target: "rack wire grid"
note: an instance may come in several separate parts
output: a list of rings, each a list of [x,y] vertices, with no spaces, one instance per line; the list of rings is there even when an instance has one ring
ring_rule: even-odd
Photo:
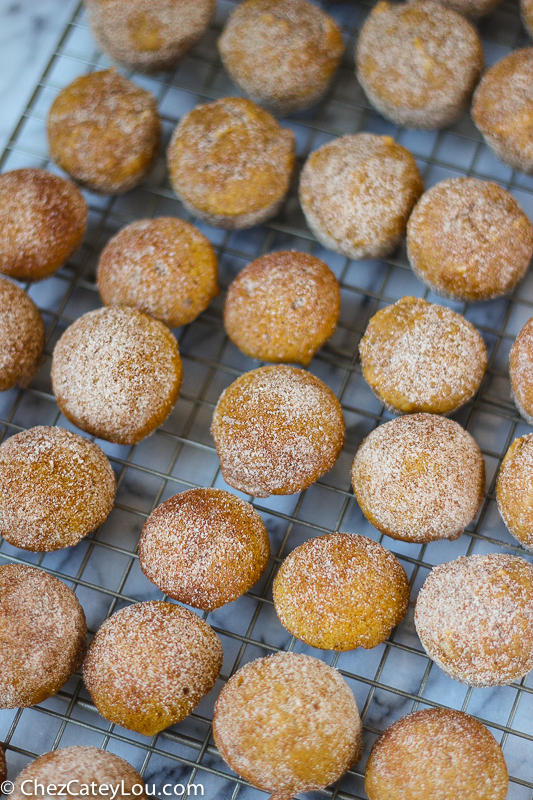
[[[531,430],[519,417],[510,399],[508,356],[513,339],[533,311],[533,276],[530,272],[510,297],[475,305],[447,302],[432,295],[410,272],[403,248],[388,260],[354,262],[321,248],[309,233],[298,205],[295,184],[281,214],[268,224],[245,231],[226,232],[198,224],[217,250],[223,289],[243,266],[264,252],[291,248],[311,252],[328,262],[342,286],[341,322],[334,336],[310,364],[310,370],[326,382],[341,400],[347,424],[347,445],[334,468],[304,494],[253,501],[269,530],[273,555],[262,579],[243,598],[204,616],[223,640],[224,664],[218,684],[187,719],[151,739],[108,723],[97,713],[78,674],[55,696],[36,707],[0,712],[0,737],[6,746],[10,778],[40,754],[61,746],[84,744],[106,748],[128,759],[152,785],[202,783],[205,797],[247,800],[266,796],[237,777],[221,760],[210,733],[214,700],[227,678],[247,661],[282,649],[309,653],[338,668],[354,692],[364,722],[365,757],[332,788],[305,797],[364,798],[364,764],[374,740],[392,721],[417,708],[447,706],[469,712],[486,724],[502,745],[510,775],[509,800],[531,800],[533,793],[533,674],[510,686],[476,690],[453,681],[426,657],[413,627],[413,600],[432,566],[471,553],[512,552],[531,559],[508,535],[496,508],[494,488],[499,462],[513,438]],[[489,352],[489,365],[479,394],[454,417],[472,434],[483,450],[488,471],[487,492],[479,515],[460,539],[422,545],[401,543],[382,536],[363,518],[350,488],[350,463],[360,441],[377,425],[391,418],[364,383],[358,360],[358,342],[372,314],[405,294],[425,297],[462,312],[481,331]],[[176,331],[185,368],[182,392],[171,417],[151,436],[133,448],[98,442],[110,458],[119,480],[115,508],[100,529],[73,548],[38,555],[1,543],[0,561],[36,564],[72,586],[84,607],[91,636],[107,616],[129,603],[162,597],[140,572],[136,550],[142,524],[153,508],[172,495],[194,486],[225,486],[209,430],[213,408],[222,390],[243,372],[259,365],[239,352],[225,336],[222,320],[223,293],[193,324]],[[373,649],[339,653],[313,650],[290,636],[276,619],[270,591],[272,579],[283,556],[306,539],[335,530],[362,533],[383,543],[399,557],[411,580],[412,600],[407,616],[385,643]],[[347,43],[345,59],[327,97],[316,108],[283,121],[296,135],[300,168],[309,151],[340,135],[364,130],[392,136],[415,154],[427,187],[447,177],[465,175],[495,180],[512,192],[527,213],[533,216],[533,179],[508,169],[492,157],[467,115],[447,131],[420,132],[393,127],[370,108],[352,72],[355,36],[371,5],[348,0],[324,6],[342,25]],[[73,259],[48,280],[26,287],[44,315],[48,333],[45,364],[28,389],[0,393],[0,432],[2,439],[35,424],[71,426],[60,414],[50,386],[50,360],[55,341],[75,318],[100,305],[94,274],[101,248],[118,229],[140,217],[170,215],[190,218],[169,188],[163,151],[147,182],[125,195],[109,198],[86,193],[91,211],[86,241]],[[58,91],[79,75],[110,65],[94,45],[80,4],[67,27],[0,161],[3,171],[30,165],[56,171],[48,156],[44,125],[47,111]],[[154,93],[159,102],[166,143],[178,119],[197,104],[238,93],[222,69],[216,50],[216,38],[235,2],[220,0],[212,27],[175,72],[156,78],[134,75],[134,80]],[[515,5],[506,2],[480,23],[487,64],[496,62],[514,47],[528,44]]]

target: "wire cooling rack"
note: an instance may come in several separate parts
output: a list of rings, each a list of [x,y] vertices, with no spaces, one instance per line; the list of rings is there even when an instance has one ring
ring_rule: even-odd
[[[57,695],[34,708],[0,712],[0,739],[5,743],[11,778],[35,757],[54,748],[83,743],[106,748],[128,759],[151,785],[201,783],[206,798],[247,800],[267,796],[232,774],[213,745],[210,723],[214,701],[225,680],[248,660],[282,649],[307,652],[339,668],[353,690],[364,721],[365,756],[335,787],[306,797],[365,798],[363,783],[365,759],[377,735],[396,719],[417,708],[447,706],[468,711],[487,725],[503,747],[511,778],[509,800],[533,798],[533,674],[512,686],[474,690],[451,680],[425,656],[413,626],[413,603],[404,621],[382,646],[339,654],[311,649],[291,637],[276,619],[271,597],[271,580],[282,558],[304,540],[332,530],[359,532],[381,541],[400,558],[411,580],[413,601],[431,566],[470,553],[511,552],[527,557],[506,532],[495,505],[494,480],[502,457],[513,438],[530,431],[511,404],[507,365],[510,345],[523,324],[533,313],[533,277],[530,272],[509,298],[473,305],[446,302],[430,294],[409,269],[403,249],[387,260],[354,262],[320,248],[306,228],[294,188],[281,214],[271,223],[242,232],[225,232],[199,224],[218,252],[222,288],[251,260],[268,251],[293,248],[314,253],[326,261],[342,283],[341,319],[337,332],[309,366],[341,399],[347,425],[347,445],[334,468],[304,494],[254,501],[269,530],[273,555],[263,578],[244,598],[205,616],[224,642],[224,665],[215,689],[185,721],[150,739],[105,722],[95,710],[78,674]],[[357,354],[358,342],[372,313],[406,294],[424,296],[462,312],[480,329],[489,350],[489,365],[479,395],[455,416],[481,445],[487,465],[487,493],[478,517],[459,540],[422,545],[398,543],[380,535],[363,517],[350,489],[349,468],[359,443],[376,425],[390,418],[363,381]],[[184,364],[184,385],[174,412],[155,434],[133,448],[98,441],[112,461],[118,480],[117,504],[102,527],[75,547],[49,554],[31,554],[1,542],[0,561],[36,564],[72,585],[85,609],[91,636],[106,617],[128,603],[162,597],[140,572],[136,550],[143,521],[155,506],[176,493],[195,486],[225,486],[209,430],[213,408],[222,390],[243,372],[260,364],[243,356],[226,338],[222,322],[223,293],[193,324],[177,331]],[[449,176],[472,175],[495,180],[510,190],[533,218],[533,179],[511,171],[492,157],[466,114],[451,130],[419,133],[391,126],[369,108],[352,71],[355,36],[370,6],[350,0],[326,5],[346,32],[346,57],[327,98],[317,108],[284,121],[296,134],[300,168],[308,152],[339,135],[365,130],[390,135],[415,154],[427,187]],[[50,361],[55,341],[76,317],[101,305],[94,278],[98,256],[106,241],[122,226],[142,217],[174,215],[190,219],[168,185],[163,150],[151,175],[142,186],[121,197],[101,197],[86,192],[90,208],[89,230],[81,250],[53,277],[28,288],[43,314],[48,332],[45,364],[28,389],[0,393],[0,436],[4,438],[35,424],[71,426],[59,412],[51,390]],[[59,90],[80,74],[110,65],[92,42],[81,5],[73,15],[2,157],[3,171],[31,165],[57,171],[48,159],[44,125],[47,110]],[[237,93],[221,67],[214,43],[234,2],[219,0],[216,18],[207,34],[175,72],[156,79],[135,75],[133,80],[156,94],[163,120],[165,146],[178,119],[198,103]],[[515,5],[505,2],[481,23],[487,64],[494,63],[515,47],[528,44]]]

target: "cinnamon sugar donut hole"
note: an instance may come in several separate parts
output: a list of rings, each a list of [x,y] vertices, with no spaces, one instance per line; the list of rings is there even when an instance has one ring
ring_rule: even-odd
[[[487,555],[474,555],[439,565],[432,569],[418,595],[415,612],[415,626],[426,653],[446,674],[460,682],[476,687],[506,685],[525,676],[533,666],[533,567],[521,557],[494,553]]]
[[[526,549],[533,552],[533,433],[514,439],[503,460],[498,476],[496,489],[498,509],[507,528],[513,537]]]
[[[0,273],[24,282],[41,280],[49,277],[57,271],[81,245],[85,233],[88,214],[87,204],[77,186],[71,182],[43,170],[26,168],[11,171],[0,175]]]
[[[83,670],[84,681],[100,714],[111,722],[150,737],[185,718],[214,686],[222,665],[222,644],[210,626],[193,612],[180,606],[160,601],[150,601],[129,606],[116,612],[102,624],[89,648]]]
[[[158,152],[161,124],[155,97],[112,69],[80,76],[58,94],[48,113],[47,129],[50,151],[53,161],[79,183],[96,192],[114,194],[126,192],[141,182],[149,171]]]
[[[216,0],[130,0],[126,3],[121,0],[85,0],[88,18],[93,35],[102,50],[118,63],[137,71],[149,73],[170,69],[176,66],[207,29],[215,8]]]
[[[409,599],[409,583],[405,571],[396,557],[378,543],[364,536],[345,533],[332,533],[306,541],[290,553],[282,563],[273,583],[274,606],[281,623],[294,636],[315,648],[343,651],[358,647],[373,648],[385,640],[393,628],[401,622],[407,610]]]
[[[174,496],[157,507],[150,515],[144,525],[139,545],[139,559],[141,568],[146,577],[167,595],[183,603],[205,611],[211,611],[237,599],[257,582],[267,565],[270,553],[268,533],[261,518],[252,505],[223,490],[212,488],[197,488]]]
[[[431,0],[421,0],[409,3],[392,3],[380,0],[365,21],[358,38],[356,50],[356,71],[358,79],[372,105],[385,117],[398,125],[427,130],[446,127],[455,122],[467,107],[483,65],[483,52],[480,38],[474,26],[454,10]]]
[[[41,364],[45,340],[45,328],[43,319],[36,305],[22,289],[7,279],[0,278],[0,391],[7,391],[17,384],[27,386],[37,372]]]
[[[0,534],[13,546],[37,552],[45,552],[73,546],[103,523],[113,507],[116,485],[114,472],[104,452],[94,442],[62,428],[38,426],[21,432],[9,438],[0,445]]]
[[[135,309],[118,307],[96,309],[80,317],[62,335],[54,349],[51,374],[53,389],[59,407],[68,420],[88,433],[118,444],[135,444],[155,430],[169,415],[178,396],[182,378],[182,366],[176,339],[164,324]]]
[[[178,218],[163,217],[155,219],[140,220],[125,227],[112,238],[102,252],[97,271],[97,281],[102,301],[107,306],[127,306],[136,308],[163,322],[170,327],[178,327],[194,320],[209,304],[218,293],[217,278],[217,257],[208,239],[192,225]]]
[[[513,51],[487,70],[479,84],[474,95],[471,110],[473,120],[488,146],[501,161],[513,168],[526,173],[533,174],[533,140],[531,136],[531,128],[533,124],[533,48],[529,47]]]
[[[49,790],[53,784],[56,792],[58,784],[68,785],[73,780],[71,792],[67,787],[66,795],[69,799],[78,796],[80,787],[91,786],[91,796],[109,796],[116,791],[115,800],[125,800],[134,796],[146,800],[146,793],[135,788],[144,786],[143,779],[127,761],[109,751],[90,746],[72,746],[58,749],[40,756],[23,770],[17,777],[12,795],[17,800],[23,800],[28,797],[33,798],[54,796]]]
[[[515,340],[510,352],[510,363],[509,372],[513,399],[519,412],[529,424],[533,424],[533,316],[522,328]]]
[[[400,719],[387,728],[374,744],[366,766],[365,790],[370,800],[429,800],[505,800],[508,787],[508,773],[501,748],[489,730],[475,718],[465,713],[450,709],[431,708],[412,713]]]
[[[421,176],[413,156],[390,137],[363,133],[344,136],[324,145],[310,155],[305,164],[301,175],[299,197],[308,225],[316,237],[325,247],[355,259],[384,257],[394,250],[404,234],[408,217],[423,188]]]
[[[250,227],[261,223],[274,216],[281,208],[289,187],[295,164],[295,137],[291,130],[281,127],[273,117],[250,100],[234,97],[198,106],[182,118],[173,135],[167,154],[170,179],[175,192],[184,205],[192,214],[214,226],[229,229]]]
[[[410,264],[417,277],[439,295],[462,301],[482,301],[508,294],[524,276],[533,253],[533,226],[512,195],[495,183],[471,178],[456,178],[442,181],[423,194],[413,210],[407,226],[407,245]]]
[[[520,12],[522,21],[527,32],[532,39],[533,37],[533,0],[520,0]]]
[[[230,385],[222,394],[216,406],[211,427],[224,478],[229,485],[248,494],[258,497],[299,492],[311,485],[334,465],[344,444],[345,424],[340,404],[331,390],[318,378],[303,370],[283,365],[263,367],[244,374]]]
[[[301,654],[283,652],[247,663],[225,685],[216,703],[213,721],[213,736],[221,755],[233,770],[254,786],[270,793],[275,800],[291,800],[297,793],[322,789],[339,778],[360,759],[362,752],[362,726],[356,703],[351,690],[338,671],[318,659]]]
[[[323,261],[309,254],[292,251],[269,253],[257,259],[242,270],[229,287],[224,307],[224,326],[229,337],[240,350],[248,356],[266,361],[297,362],[307,366],[317,350],[332,336],[338,322],[340,303],[340,291],[338,282],[331,270]]]
[[[393,305],[388,306],[377,312],[371,319],[359,346],[363,375],[375,394],[388,409],[396,413],[427,412],[437,414],[448,414],[460,407],[475,395],[486,369],[487,355],[483,340],[472,324],[461,315],[447,308],[412,297],[403,297]]]
[[[420,543],[443,539],[455,540],[474,518],[483,499],[485,479],[485,465],[480,449],[472,437],[457,423],[447,418],[431,414],[420,413],[400,417],[378,427],[366,437],[355,455],[351,473],[354,492],[365,517],[380,531],[394,539]]]
[[[39,569],[27,565],[5,564],[0,566],[0,709],[28,707],[39,703],[57,693],[66,682],[81,666],[86,648],[86,624],[84,612],[74,592],[60,580]]]
[[[339,64],[344,48],[341,30],[332,18],[306,0],[246,0],[233,10],[218,42],[218,48],[223,63],[233,81],[256,102],[264,106],[274,113],[282,115],[311,106],[325,94]]]

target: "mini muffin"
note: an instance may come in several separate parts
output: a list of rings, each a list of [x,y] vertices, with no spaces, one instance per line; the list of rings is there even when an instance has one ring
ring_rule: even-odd
[[[418,595],[415,613],[415,626],[424,648],[428,655],[443,671],[456,680],[471,686],[494,686],[510,684],[526,675],[533,666],[533,567],[521,557],[494,553],[487,555],[474,555],[439,565],[432,569]]]
[[[121,0],[85,0],[91,30],[100,48],[115,61],[134,70],[150,73],[174,67],[202,35],[208,26],[216,5],[216,0],[130,0],[126,3]]]
[[[487,728],[472,716],[456,710],[432,708],[415,712],[396,721],[376,740],[367,763],[365,779],[365,790],[370,800],[451,800],[505,800],[508,786],[507,768],[500,746]]]
[[[461,315],[447,308],[412,297],[404,297],[397,302],[379,311],[371,319],[359,347],[363,374],[373,391],[389,410],[398,413],[427,412],[445,415],[455,410],[471,399],[478,389],[486,368],[487,354],[483,339],[473,326]]]
[[[88,214],[87,204],[77,186],[71,182],[43,170],[26,168],[11,171],[0,175],[0,272],[21,281],[35,281],[47,278],[57,271],[81,245],[85,233]]]
[[[0,445],[0,533],[11,545],[32,551],[45,552],[75,545],[104,521],[113,507],[116,485],[114,472],[104,452],[90,440],[62,428],[38,426],[14,435]]]
[[[240,597],[257,582],[267,565],[270,553],[268,533],[261,518],[252,505],[223,490],[212,488],[197,488],[176,495],[160,505],[151,513],[144,525],[139,546],[140,566],[146,577],[167,595],[183,603],[205,611],[211,611]]]
[[[325,247],[355,259],[384,257],[394,251],[404,233],[408,217],[423,188],[422,180],[413,156],[390,137],[363,133],[342,137],[324,145],[310,155],[305,164],[301,176],[299,197],[308,225],[316,237]]]
[[[471,178],[456,178],[442,181],[423,194],[413,210],[407,226],[408,257],[414,272],[431,290],[440,295],[462,301],[483,301],[509,293],[525,274],[533,252],[533,226],[511,194],[494,183]]]
[[[475,20],[493,10],[502,0],[438,0],[439,2],[470,19]]]
[[[0,565],[0,709],[28,707],[39,703],[58,692],[65,683],[81,666],[86,648],[86,624],[84,612],[74,592],[60,580],[39,569],[29,566],[13,564]]]
[[[280,127],[274,117],[249,100],[238,98],[225,98],[212,103],[198,106],[182,118],[173,135],[168,151],[168,164],[172,186],[185,207],[194,215],[214,226],[228,229],[245,228],[261,223],[274,216],[281,207],[289,187],[295,164],[295,137],[290,129]]]
[[[258,258],[241,271],[229,287],[224,309],[224,324],[228,336],[247,356],[267,361],[296,362],[307,365],[317,351],[334,332],[338,321],[340,305],[340,291],[338,282],[331,270],[323,261],[309,254],[292,251],[272,253]]]
[[[327,90],[340,61],[344,48],[341,30],[332,18],[306,0],[248,0],[235,7],[218,42],[218,47],[222,61],[233,81],[255,101],[278,115],[307,108],[319,100]]]
[[[191,322],[204,310],[218,293],[217,278],[217,258],[209,240],[192,225],[178,218],[164,217],[134,222],[121,230],[113,237],[102,252],[98,267],[97,282],[104,306],[128,306],[137,308],[171,327],[177,327]]]
[[[472,118],[488,146],[501,161],[515,169],[533,175],[533,139],[531,135],[531,129],[533,122],[533,48],[523,48],[512,52],[486,71],[474,95],[472,105]]]
[[[91,786],[91,796],[112,796],[114,800],[122,800],[134,796],[146,800],[143,779],[129,763],[112,752],[89,746],[72,746],[58,749],[40,756],[23,770],[17,778],[12,796],[16,800],[46,796],[53,796],[53,788],[57,792],[58,784],[68,785],[66,791],[62,791],[62,796],[73,798],[79,796],[85,786]]]
[[[148,435],[168,417],[178,396],[182,378],[182,368],[177,341],[164,324],[135,309],[111,307],[89,312],[77,320],[63,333],[54,350],[52,366],[52,384],[58,405],[67,419],[81,429],[102,439],[121,444],[134,444]]]
[[[533,37],[533,0],[520,0],[520,12],[522,21],[527,32],[532,39]]]
[[[508,530],[526,549],[533,552],[533,433],[514,439],[503,460],[497,480],[497,502],[499,511]]]
[[[356,703],[350,688],[338,672],[320,660],[301,654],[283,652],[247,663],[228,681],[216,702],[213,724],[215,742],[222,756],[232,769],[254,786],[269,793],[278,800],[291,800],[297,793],[322,789],[336,780],[362,756],[362,727]]]
[[[7,279],[0,278],[0,391],[7,391],[17,384],[25,387],[30,382],[40,367],[45,340],[45,326],[41,315],[36,305],[22,289]]]
[[[460,14],[442,4],[428,0],[410,3],[392,3],[380,0],[366,20],[359,35],[356,51],[356,70],[357,76],[370,102],[385,117],[398,125],[421,129],[443,128],[455,122],[467,107],[483,65],[483,52],[480,38],[475,28]]]
[[[519,412],[529,424],[533,424],[533,316],[522,328],[515,340],[510,352],[510,363],[509,370],[513,399]]]
[[[280,365],[264,367],[246,373],[231,384],[222,394],[215,409],[211,428],[224,478],[230,486],[256,497],[267,497],[272,494],[291,494],[302,491],[333,467],[344,444],[345,426],[341,407],[336,397],[320,379],[305,371],[293,367]]]
[[[485,476],[484,460],[480,450],[473,438],[457,423],[447,418],[431,414],[414,414],[395,419],[377,428],[366,437],[357,452],[352,467],[352,483],[357,500],[366,518],[381,532],[395,539],[420,543],[443,539],[455,540],[474,518],[483,499]]]
[[[273,584],[273,597],[276,612],[281,622],[294,636],[315,648],[341,651],[350,650],[360,646],[369,649],[383,642],[405,615],[409,600],[409,584],[406,573],[397,558],[379,544],[364,536],[345,533],[331,533],[308,541],[293,550],[280,567]]]
[[[115,613],[102,624],[88,650],[83,672],[85,683],[100,714],[111,722],[150,737],[185,718],[213,687],[222,666],[222,645],[211,627],[190,610],[168,602],[152,601],[128,606]]]
[[[51,107],[46,124],[51,156],[55,163],[81,184],[96,192],[114,194],[123,193],[140,183],[148,172],[158,151],[161,126],[155,97],[112,69],[80,76],[59,93]]]

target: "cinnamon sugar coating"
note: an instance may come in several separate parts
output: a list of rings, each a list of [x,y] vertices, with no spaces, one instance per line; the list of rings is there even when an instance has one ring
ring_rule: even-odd
[[[529,424],[533,424],[533,316],[521,329],[510,351],[510,357],[509,372],[513,399],[519,412]]]
[[[121,230],[111,239],[102,252],[97,270],[97,283],[104,305],[134,307],[165,323],[170,327],[178,327],[194,320],[218,293],[217,278],[217,258],[209,240],[192,225],[178,218],[163,217],[134,222]]]
[[[411,713],[392,724],[376,741],[367,763],[365,779],[365,790],[370,800],[459,800],[505,800],[508,786],[507,768],[500,746],[487,728],[472,716],[456,710],[431,708]]]
[[[39,368],[45,341],[45,326],[41,315],[37,307],[28,295],[19,287],[7,279],[0,278],[0,391],[7,391],[17,384],[24,386],[30,382]]]
[[[352,484],[358,502],[366,518],[380,531],[393,538],[411,542],[426,542],[446,538],[452,540],[458,538],[475,516],[483,498],[485,478],[485,467],[482,454],[474,439],[457,423],[447,418],[431,414],[421,413],[400,417],[378,427],[367,436],[356,453],[352,467]]]
[[[520,0],[520,12],[522,21],[527,32],[532,39],[533,37],[533,0]]]
[[[388,409],[398,413],[428,412],[438,414],[447,414],[459,408],[476,393],[485,371],[487,355],[483,339],[473,326],[461,315],[447,308],[413,297],[403,297],[393,305],[387,306],[372,317],[359,346],[363,375],[376,395]]]
[[[331,270],[323,261],[309,254],[292,251],[269,253],[257,259],[242,270],[230,285],[224,308],[224,325],[230,339],[248,356],[267,361],[296,362],[307,365],[317,351],[334,332],[338,320],[340,304],[340,291],[338,282]]]
[[[147,91],[138,87],[113,69],[83,75],[76,79],[59,93],[50,109],[47,122],[48,140],[52,159],[76,181],[96,192],[114,194],[126,192],[141,182],[150,169],[158,150],[161,125],[155,98]]]
[[[477,88],[472,101],[472,118],[488,146],[501,161],[515,169],[533,175],[533,140],[531,133],[533,122],[533,48],[529,47],[513,51],[487,70]]]
[[[102,624],[90,646],[84,665],[84,681],[96,706],[103,717],[114,723],[147,736],[152,736],[185,718],[213,687],[222,665],[222,644],[210,626],[190,610],[167,602],[151,601],[128,606],[115,613]]]
[[[60,409],[70,421],[88,433],[119,444],[134,444],[148,435],[168,417],[178,396],[182,378],[182,368],[177,341],[164,324],[135,309],[118,307],[96,309],[80,317],[63,333],[54,350],[52,366],[52,386]]]
[[[127,0],[85,0],[91,30],[98,44],[114,61],[138,71],[150,73],[175,67],[205,31],[215,10],[216,0]]]
[[[295,137],[291,130],[281,127],[273,117],[250,100],[232,97],[196,107],[182,118],[173,135],[167,155],[171,183],[180,200],[191,213],[217,227],[232,229],[249,227],[267,220],[278,212],[288,191],[295,164]]]
[[[479,301],[495,298],[510,292],[526,273],[533,251],[533,226],[512,195],[495,183],[471,178],[455,178],[442,181],[423,194],[413,210],[407,226],[408,258],[415,274],[436,293],[456,300]]]
[[[353,693],[338,671],[318,659],[300,654],[283,652],[247,663],[228,681],[216,702],[213,723],[213,732],[216,744],[224,760],[242,777],[256,787],[271,793],[276,800],[289,800],[300,792],[322,789],[337,779],[362,756],[362,726]]]
[[[160,505],[151,513],[143,527],[139,548],[140,566],[147,578],[154,583],[167,595],[181,602],[206,611],[211,611],[237,599],[256,583],[268,563],[270,548],[267,530],[260,516],[250,504],[223,490],[211,488],[198,488],[174,496]]]
[[[356,259],[382,257],[392,253],[404,234],[406,223],[413,206],[423,190],[423,183],[414,158],[406,149],[395,143],[392,137],[363,133],[344,136],[324,145],[310,155],[305,164],[301,175],[299,197],[308,225],[318,240],[327,248]]]
[[[441,3],[467,18],[475,21],[480,17],[492,11],[502,0],[437,0]]]
[[[345,533],[333,533],[309,540],[292,551],[282,563],[273,584],[273,596],[276,612],[281,622],[294,636],[315,648],[341,651],[350,650],[360,646],[367,649],[376,646],[385,640],[392,630],[404,617],[409,602],[409,584],[406,573],[397,558],[379,544],[364,536]]]
[[[65,683],[81,666],[86,648],[86,624],[84,612],[74,592],[60,580],[39,569],[30,566],[11,564],[0,565],[0,708],[28,707],[39,703],[58,692]]]
[[[77,186],[71,182],[41,169],[24,168],[0,174],[0,272],[21,281],[35,281],[45,279],[58,270],[79,247],[85,234],[88,214],[87,204]]]
[[[357,76],[370,102],[383,115],[397,124],[420,129],[432,129],[446,127],[456,120],[466,108],[483,66],[483,52],[480,38],[475,28],[457,12],[437,2],[429,0],[407,3],[391,3],[381,0],[370,13],[360,32],[356,49]]]
[[[23,770],[17,778],[12,796],[17,800],[22,800],[26,797],[35,798],[42,797],[40,786],[44,786],[44,796],[51,796],[47,790],[49,785],[67,784],[62,796],[72,800],[79,795],[83,785],[96,784],[91,788],[94,796],[99,796],[101,787],[101,796],[106,796],[116,792],[116,800],[125,800],[134,796],[146,800],[146,794],[137,789],[133,792],[133,787],[143,786],[143,779],[127,761],[109,751],[90,746],[71,746],[58,749],[40,756]],[[70,792],[68,785],[73,780]]]
[[[533,433],[514,439],[503,460],[498,476],[496,491],[498,508],[506,527],[525,549],[533,552]]]
[[[281,115],[306,108],[319,100],[326,91],[337,68],[344,49],[341,30],[332,18],[306,0],[247,0],[234,8],[218,42],[218,48],[224,65],[233,81],[256,102]]]
[[[428,655],[440,668],[454,679],[472,686],[494,686],[510,684],[526,675],[533,666],[533,567],[522,558],[503,554],[465,556],[432,568],[418,596],[415,613],[415,625],[422,644]]]
[[[221,395],[214,412],[211,430],[220,460],[223,475],[227,483],[240,491],[259,497],[267,497],[272,494],[292,494],[307,488],[334,465],[344,443],[345,424],[340,404],[334,394],[322,381],[306,371],[283,365],[260,368],[244,374],[230,385]]]

